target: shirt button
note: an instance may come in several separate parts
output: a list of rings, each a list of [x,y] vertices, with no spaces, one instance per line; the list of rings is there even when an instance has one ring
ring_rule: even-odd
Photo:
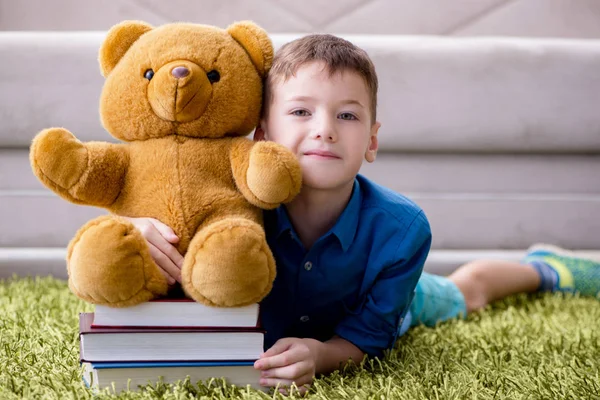
[[[306,271],[310,271],[312,268],[312,262],[308,261],[304,264],[304,268]]]
[[[308,322],[310,318],[308,317],[310,316],[305,315],[303,316],[301,316],[300,319],[301,322]]]

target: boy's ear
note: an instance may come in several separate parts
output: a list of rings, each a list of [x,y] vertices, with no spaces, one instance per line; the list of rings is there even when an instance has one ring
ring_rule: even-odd
[[[101,46],[99,54],[99,60],[101,72],[104,77],[107,77],[135,41],[145,33],[153,29],[151,25],[141,21],[124,21],[112,27],[109,31],[105,39]]]
[[[365,153],[365,160],[370,163],[375,161],[378,149],[378,136],[377,138],[378,131],[381,125],[379,122],[375,122],[371,128],[369,139],[369,144]]]
[[[263,78],[266,76],[271,66],[274,52],[272,43],[266,31],[251,21],[241,21],[230,25],[227,29],[228,33],[245,49],[259,74]]]
[[[253,137],[254,141],[261,141],[266,140],[266,137],[265,132],[261,125],[259,124],[256,128]]]

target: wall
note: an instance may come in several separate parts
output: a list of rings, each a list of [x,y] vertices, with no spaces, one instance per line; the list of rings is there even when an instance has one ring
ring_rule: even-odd
[[[0,30],[105,30],[122,19],[141,19],[156,25],[177,20],[226,26],[234,20],[251,19],[260,24],[271,33],[290,32],[308,32],[439,35],[460,36],[512,36],[535,37],[600,38],[600,1],[594,0],[343,0],[339,1],[325,0],[224,0],[220,1],[210,0],[138,0],[134,1],[106,0],[0,0]]]

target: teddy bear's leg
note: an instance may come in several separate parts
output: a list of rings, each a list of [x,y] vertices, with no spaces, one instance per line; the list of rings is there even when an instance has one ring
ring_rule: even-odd
[[[67,266],[71,291],[87,302],[115,307],[125,307],[137,304],[167,293],[168,284],[166,279],[152,259],[145,241],[140,232],[127,220],[109,214],[90,221],[80,229],[69,244],[67,252]]]
[[[275,261],[266,241],[264,230],[260,225],[250,219],[230,217],[208,225],[196,233],[189,246],[182,269],[182,285],[187,294],[197,301],[211,306],[228,307],[238,307],[258,302],[266,296],[271,289],[275,276]]]

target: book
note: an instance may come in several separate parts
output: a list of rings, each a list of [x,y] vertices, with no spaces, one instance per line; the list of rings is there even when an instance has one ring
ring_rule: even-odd
[[[170,329],[158,328],[141,329],[131,328],[98,328],[92,327],[93,313],[80,313],[80,353],[82,361],[95,362],[122,361],[207,361],[238,360],[253,361],[259,358],[263,351],[264,331],[257,328],[174,328]]]
[[[114,387],[115,393],[124,390],[138,390],[139,386],[150,383],[155,385],[159,381],[166,383],[174,383],[189,376],[191,383],[195,384],[199,381],[206,381],[212,378],[219,379],[224,377],[227,383],[242,387],[249,385],[255,389],[266,390],[259,385],[260,371],[253,368],[253,362],[249,361],[227,362],[147,362],[139,363],[123,362],[119,363],[101,362],[82,362],[83,368],[83,380],[88,387],[101,389]]]
[[[95,305],[93,327],[231,327],[259,327],[259,304],[254,304],[243,307],[228,308],[210,307],[189,299],[159,299],[124,308],[115,308],[99,305]]]

